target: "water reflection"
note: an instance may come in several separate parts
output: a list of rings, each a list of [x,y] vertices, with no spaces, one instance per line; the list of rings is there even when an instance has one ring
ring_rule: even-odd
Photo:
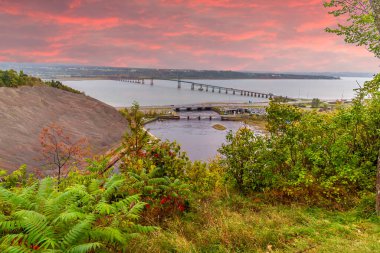
[[[199,160],[206,161],[212,158],[217,154],[217,150],[225,141],[225,137],[228,131],[236,131],[244,125],[241,122],[213,120],[206,119],[208,116],[217,117],[218,113],[207,111],[197,111],[193,112],[180,112],[179,114],[182,120],[176,120],[158,121],[151,123],[146,126],[152,134],[163,140],[176,141],[180,144],[183,150],[187,152],[191,160]],[[216,124],[221,124],[225,126],[227,130],[215,130],[212,126]],[[199,116],[204,119],[201,120],[193,119]],[[192,120],[186,120],[187,116],[191,116]],[[260,130],[254,128],[254,131],[261,132]]]

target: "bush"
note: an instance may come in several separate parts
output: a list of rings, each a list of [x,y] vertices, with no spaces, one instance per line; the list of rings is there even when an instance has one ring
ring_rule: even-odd
[[[380,81],[379,75],[373,81],[367,82],[350,107],[340,107],[334,112],[319,113],[315,111],[301,111],[293,106],[272,101],[267,111],[269,135],[265,137],[261,136],[255,136],[249,129],[241,129],[235,134],[229,133],[227,137],[227,143],[220,149],[220,153],[224,156],[222,161],[226,166],[226,172],[233,186],[243,193],[262,192],[272,192],[272,197],[287,201],[294,200],[316,205],[338,208],[352,206],[360,196],[361,192],[375,192],[377,156],[380,148],[380,136],[379,132],[380,118],[380,95],[379,91]]]
[[[16,71],[11,69],[12,70],[0,70],[0,87],[7,87],[16,88],[22,86],[47,86],[63,90],[74,93],[81,94],[83,93],[79,91],[65,85],[58,81],[43,81],[39,78],[26,75],[23,71],[17,72]]]

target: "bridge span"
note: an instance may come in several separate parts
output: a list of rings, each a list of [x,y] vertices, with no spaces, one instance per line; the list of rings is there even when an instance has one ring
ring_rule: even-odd
[[[191,90],[195,90],[209,92],[225,94],[230,94],[234,95],[247,96],[259,98],[267,98],[272,99],[270,98],[280,97],[270,93],[266,93],[254,91],[226,87],[215,85],[200,83],[192,81],[183,80],[177,79],[153,78],[128,78],[118,80],[122,82],[127,82],[141,84],[147,84],[154,85],[154,80],[161,80],[175,82],[177,83],[177,89],[181,89],[183,84],[190,85]]]

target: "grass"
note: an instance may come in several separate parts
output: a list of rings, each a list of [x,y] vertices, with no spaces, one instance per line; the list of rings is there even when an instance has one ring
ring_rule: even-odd
[[[362,253],[369,252],[380,252],[380,222],[378,218],[362,219],[356,216],[354,211],[348,212],[327,211],[322,209],[309,208],[298,206],[274,206],[261,203],[259,199],[245,198],[238,195],[232,195],[232,197],[214,197],[197,201],[191,212],[187,213],[182,217],[174,217],[159,225],[164,228],[152,234],[138,238],[131,242],[129,252],[358,252]]]

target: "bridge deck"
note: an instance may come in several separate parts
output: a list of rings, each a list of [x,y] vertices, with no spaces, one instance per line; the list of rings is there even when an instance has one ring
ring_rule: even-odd
[[[120,81],[124,82],[128,82],[145,84],[145,80],[150,80],[150,84],[153,85],[153,80],[162,80],[166,81],[177,82],[178,84],[177,88],[181,88],[182,83],[191,85],[191,90],[195,90],[196,87],[199,91],[204,91],[208,92],[209,90],[212,92],[218,91],[216,92],[222,93],[229,94],[230,91],[234,95],[249,96],[253,97],[264,98],[269,98],[278,97],[271,93],[267,93],[247,90],[227,87],[215,85],[200,83],[192,81],[183,80],[177,79],[155,78],[133,78],[131,79],[121,79]]]

